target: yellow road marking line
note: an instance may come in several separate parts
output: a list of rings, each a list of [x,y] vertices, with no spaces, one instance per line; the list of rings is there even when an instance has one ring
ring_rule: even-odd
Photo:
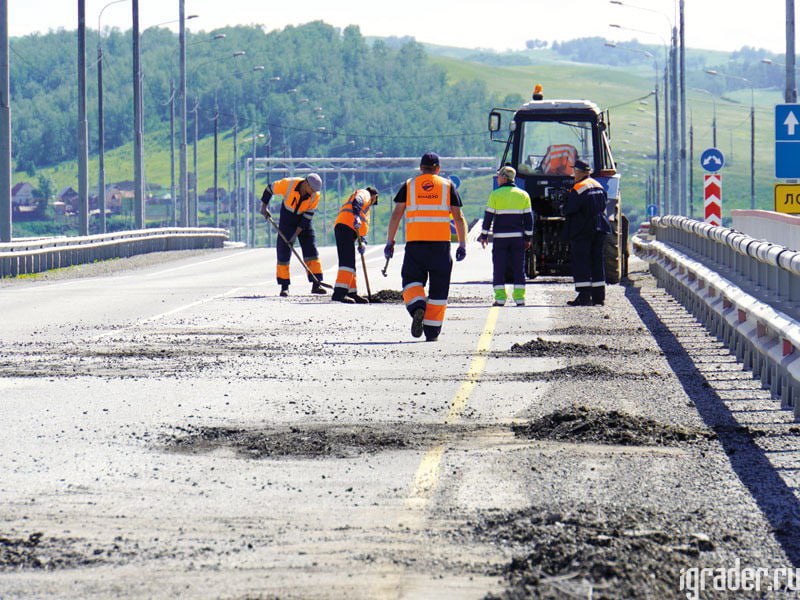
[[[460,417],[473,390],[487,362],[487,355],[499,314],[499,307],[491,307],[482,333],[479,339],[472,362],[465,379],[454,397],[447,416],[444,424],[449,424]],[[423,508],[432,494],[437,482],[440,467],[445,448],[444,444],[440,444],[427,451],[423,457],[415,475],[410,493],[406,503],[406,508]]]

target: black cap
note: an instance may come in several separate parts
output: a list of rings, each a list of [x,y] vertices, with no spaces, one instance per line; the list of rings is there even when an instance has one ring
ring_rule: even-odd
[[[575,160],[573,167],[576,170],[578,170],[586,172],[591,172],[592,168],[589,164],[581,160]]]
[[[435,153],[429,152],[424,154],[421,158],[420,166],[439,166],[439,156]]]

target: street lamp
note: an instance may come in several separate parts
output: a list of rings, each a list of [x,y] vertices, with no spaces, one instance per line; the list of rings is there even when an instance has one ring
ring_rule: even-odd
[[[678,84],[674,86],[673,93],[675,104],[675,115],[673,137],[676,143],[675,150],[679,150],[679,156],[673,155],[673,162],[677,159],[679,185],[677,190],[682,214],[686,213],[687,170],[686,157],[686,103],[685,80],[685,38],[684,15],[684,0],[677,0],[678,28],[674,19],[670,19],[660,11],[640,6],[626,4],[620,0],[614,0],[610,3],[617,5],[659,14],[666,20],[670,27],[672,34],[672,50],[673,82]],[[678,122],[680,122],[680,131],[679,140],[677,128]]]
[[[728,74],[709,69],[704,72],[712,76],[721,76],[741,81],[750,87],[751,95],[750,120],[750,170],[751,174],[750,178],[751,196],[750,208],[754,210],[756,205],[755,192],[755,124],[754,101],[754,87],[751,81],[743,77]]]
[[[660,175],[661,165],[660,132],[659,88],[659,72],[660,70],[658,62],[654,55],[648,51],[618,45],[612,42],[607,42],[606,46],[640,54],[653,60],[653,64],[655,71],[655,85],[654,92],[655,104],[656,152],[655,187],[655,205],[661,207],[663,212],[666,208],[661,205]],[[612,4],[623,4],[618,0],[612,0]]]
[[[664,78],[664,98],[665,102],[664,117],[664,135],[665,145],[663,169],[662,214],[667,214],[672,211],[680,197],[680,163],[679,159],[678,120],[677,65],[677,54],[675,46],[676,36],[673,28],[672,44],[668,45],[664,37],[655,32],[644,30],[624,27],[618,24],[608,24],[611,28],[640,33],[653,36],[661,40],[663,46],[665,59]]]
[[[106,193],[104,159],[104,115],[103,92],[103,58],[101,21],[103,13],[108,7],[129,0],[114,0],[102,7],[98,15],[98,22],[97,61],[98,117],[98,193],[99,227],[100,233],[106,233],[107,229],[106,214]]]

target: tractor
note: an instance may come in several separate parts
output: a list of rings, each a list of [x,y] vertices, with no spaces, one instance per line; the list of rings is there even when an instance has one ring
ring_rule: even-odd
[[[592,177],[602,184],[608,195],[607,214],[614,230],[606,239],[606,279],[608,283],[617,283],[628,274],[628,222],[621,210],[619,179],[610,148],[607,122],[609,118],[593,102],[586,100],[545,100],[537,84],[532,100],[515,109],[493,108],[489,115],[490,139],[506,144],[500,165],[509,164],[517,170],[516,185],[527,191],[531,198],[534,220],[534,235],[531,247],[526,253],[525,267],[526,275],[530,280],[540,275],[571,275],[569,242],[560,239],[565,220],[563,209],[569,191],[574,184],[573,165],[577,158],[593,166]]]

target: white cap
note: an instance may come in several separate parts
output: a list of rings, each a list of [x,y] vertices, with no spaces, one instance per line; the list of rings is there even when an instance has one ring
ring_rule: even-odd
[[[315,173],[311,173],[305,178],[311,188],[315,192],[319,192],[322,186],[322,181],[319,175]]]

